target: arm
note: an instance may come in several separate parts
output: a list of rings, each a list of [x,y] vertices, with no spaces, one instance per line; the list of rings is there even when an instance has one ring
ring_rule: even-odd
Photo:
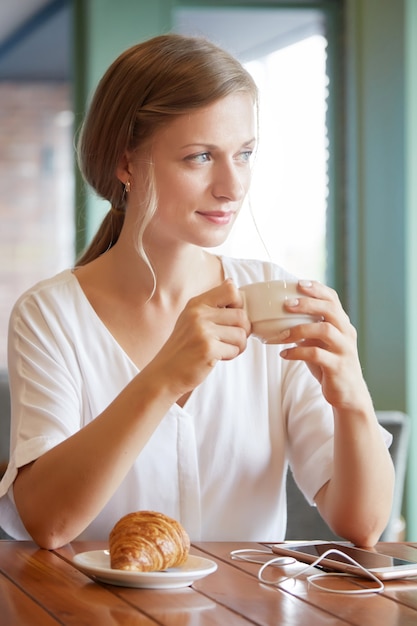
[[[283,343],[295,342],[295,346],[282,351],[282,357],[289,360],[303,359],[320,383],[326,400],[332,405],[335,425],[333,474],[329,482],[322,487],[315,498],[320,512],[331,528],[338,534],[358,545],[369,546],[376,542],[387,523],[391,508],[394,480],[392,461],[381,435],[369,392],[364,381],[359,361],[356,344],[356,333],[333,290],[318,283],[300,282],[299,293],[310,297],[300,297],[297,302],[290,302],[288,308],[314,314],[323,318],[322,322],[301,325],[285,332],[281,339]]]
[[[371,413],[335,411],[334,473],[330,481],[320,490],[315,499],[321,513],[335,532],[360,546],[373,546],[378,540],[388,521],[391,509],[394,485],[394,472],[391,458]]]
[[[74,539],[98,514],[114,493],[171,405],[181,396],[200,384],[220,359],[232,359],[244,349],[249,328],[246,316],[241,308],[241,296],[233,284],[228,280],[220,286],[190,301],[178,319],[172,334],[154,359],[138,374],[103,412],[89,424],[30,464],[20,469],[14,485],[15,502],[24,525],[37,543],[45,548],[56,548]]]

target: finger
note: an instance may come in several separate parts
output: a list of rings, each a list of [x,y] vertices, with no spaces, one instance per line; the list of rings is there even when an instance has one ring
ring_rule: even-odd
[[[219,353],[218,360],[222,360],[225,361],[234,359],[245,350],[247,343],[247,336],[243,329],[227,327],[218,339],[219,349]]]
[[[207,314],[215,324],[225,327],[226,329],[230,327],[238,327],[243,329],[248,337],[251,330],[251,325],[246,313],[243,309],[226,307],[227,308],[218,308],[213,310],[209,310]]]
[[[195,355],[197,361],[205,362],[211,365],[211,366],[219,361],[226,361],[234,359],[245,349],[247,341],[246,332],[241,328],[230,326],[222,326],[213,324],[211,330],[203,336],[196,337],[192,351]]]
[[[229,326],[236,326],[244,329],[246,336],[250,335],[251,325],[246,312],[243,306],[243,300],[242,295],[231,280],[227,280],[221,285],[210,290],[191,299],[188,303],[184,313],[191,319],[195,321],[199,320],[210,320],[220,325]]]
[[[336,304],[331,301],[318,300],[314,298],[301,297],[291,299],[285,302],[285,307],[289,312],[301,315],[308,315],[312,316],[318,320],[328,322],[342,332],[347,332],[348,328],[351,326],[349,318],[340,305]]]
[[[298,283],[298,291],[302,294],[304,294],[314,298],[323,300],[331,302],[339,302],[339,298],[337,292],[332,288],[318,281],[300,280]]]
[[[279,337],[280,343],[291,343],[306,347],[312,345],[318,345],[326,349],[338,352],[342,352],[342,344],[345,345],[345,338],[343,334],[331,324],[327,322],[315,322],[311,323],[298,325],[284,331]]]
[[[220,285],[191,299],[190,302],[191,304],[202,301],[209,306],[220,308],[243,308],[243,298],[241,293],[234,283],[232,279],[228,278]]]

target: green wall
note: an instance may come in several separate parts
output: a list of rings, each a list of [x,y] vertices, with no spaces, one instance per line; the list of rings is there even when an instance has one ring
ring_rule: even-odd
[[[413,0],[406,0],[405,52],[405,73],[406,77],[405,94],[405,139],[406,165],[405,169],[406,177],[405,193],[406,219],[406,274],[405,287],[407,295],[406,302],[406,348],[407,384],[406,403],[407,409],[412,418],[412,429],[410,445],[410,454],[409,471],[407,485],[407,508],[408,538],[413,541],[417,541],[417,461],[415,453],[417,446],[417,293],[417,2]]]
[[[111,63],[123,50],[140,41],[169,30],[171,23],[172,1],[167,0],[73,0],[74,4],[75,79],[74,86],[75,115],[76,127],[81,123],[85,110],[85,106],[103,73]],[[76,173],[77,229],[78,233],[77,252],[80,252],[91,238],[108,209],[107,204],[85,190],[84,185]]]
[[[405,247],[405,166],[404,109],[405,87],[404,64],[404,2],[400,0],[347,0],[347,30],[348,36],[347,81],[347,184],[349,229],[348,245],[349,255],[349,312],[358,330],[361,361],[377,408],[405,410],[405,318],[404,295]]]
[[[407,412],[412,418],[412,430],[405,510],[407,525],[407,539],[417,540],[417,511],[415,493],[417,482],[417,467],[413,458],[417,435],[414,426],[417,417],[417,356],[416,306],[417,302],[417,258],[415,250],[417,234],[417,180],[415,175],[417,163],[417,97],[416,93],[417,55],[417,3],[413,0],[347,0],[346,24],[347,28],[347,110],[346,125],[347,137],[346,188],[348,200],[348,225],[349,313],[358,331],[359,349],[364,372],[377,409],[395,409]]]

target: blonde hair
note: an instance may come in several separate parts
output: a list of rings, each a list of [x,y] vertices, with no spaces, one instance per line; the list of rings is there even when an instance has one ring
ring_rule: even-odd
[[[189,37],[171,33],[158,36],[129,48],[114,61],[99,82],[83,125],[78,144],[78,160],[80,169],[85,179],[98,195],[107,200],[111,206],[91,244],[77,263],[82,265],[96,258],[116,243],[123,225],[126,201],[124,186],[115,174],[125,152],[147,146],[156,130],[176,116],[207,105],[234,92],[240,91],[249,93],[256,103],[257,97],[257,88],[251,76],[233,56],[204,38]],[[139,217],[138,240],[138,249],[143,258],[148,262],[142,241],[144,231],[156,209],[157,197],[153,182],[150,164],[145,162],[143,166],[148,168],[148,192],[142,202],[143,212]]]

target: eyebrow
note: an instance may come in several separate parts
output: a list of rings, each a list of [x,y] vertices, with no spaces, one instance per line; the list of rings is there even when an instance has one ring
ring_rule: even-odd
[[[218,144],[212,144],[204,142],[197,142],[199,141],[181,146],[181,149],[188,149],[192,148],[203,147],[206,149],[210,150],[214,150],[218,148]],[[243,142],[242,143],[240,147],[244,147],[256,143],[256,138],[254,137],[252,138],[247,140]]]

